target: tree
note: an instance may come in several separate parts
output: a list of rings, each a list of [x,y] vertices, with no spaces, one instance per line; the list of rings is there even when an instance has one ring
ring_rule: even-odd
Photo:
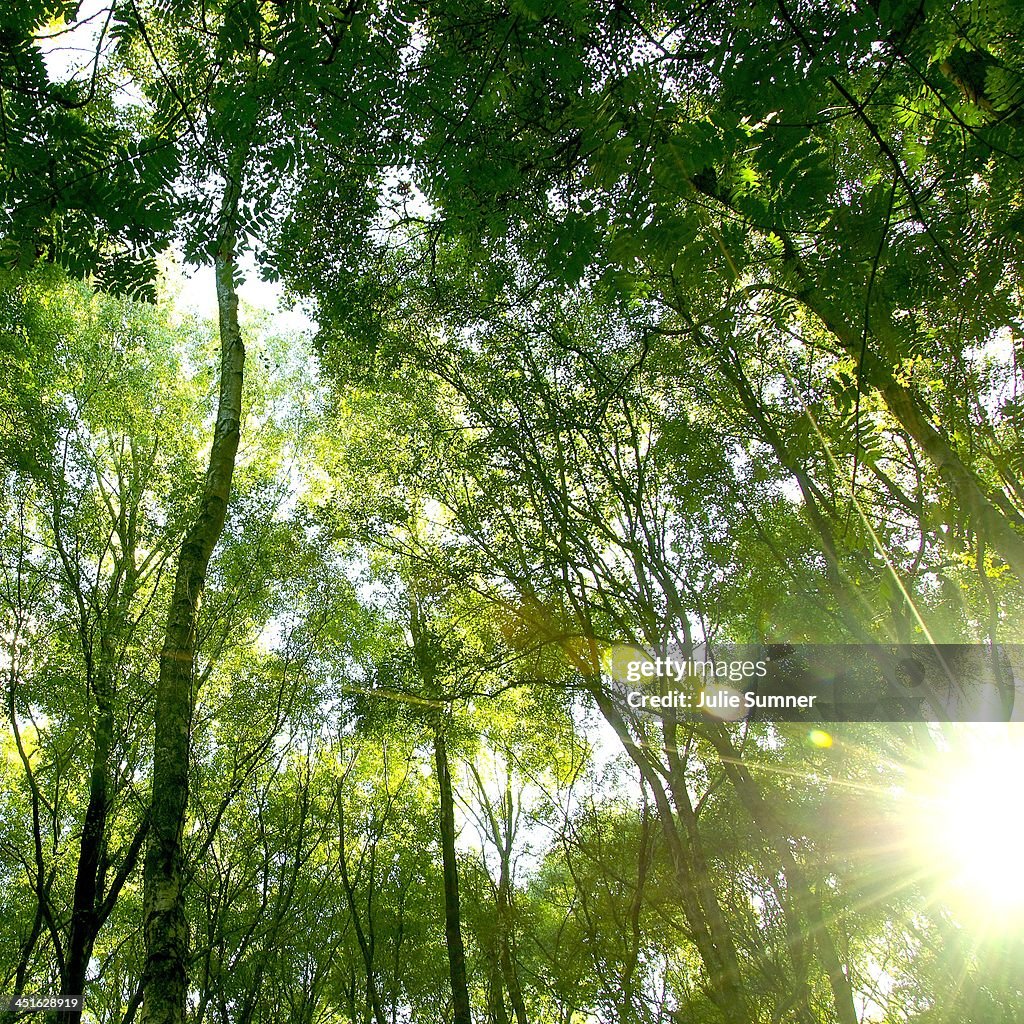
[[[86,1018],[216,1022],[443,1019],[567,1024],[584,1016],[637,1024],[668,1020],[852,1024],[872,1014],[902,1024],[1019,1018],[1015,936],[982,934],[947,883],[966,875],[914,813],[948,814],[920,777],[954,764],[955,727],[731,723],[631,705],[625,662],[742,640],[782,652],[804,641],[986,642],[1004,711],[1016,700],[1013,657],[994,646],[1020,636],[1024,536],[1019,387],[1021,66],[1018,10],[1007,3],[715,3],[390,3],[120,1],[96,12],[37,1],[0,16],[0,259],[15,270],[0,289],[0,453],[5,483],[0,541],[0,665],[7,689],[0,775],[0,980],[16,990],[87,991]],[[67,282],[49,262],[106,288],[154,294],[152,257],[171,242],[214,271],[220,316],[216,338],[164,307],[139,307]],[[239,314],[238,288],[248,257],[317,315],[316,352]],[[58,75],[36,47],[80,41],[92,28],[86,67]],[[980,787],[1014,774],[1007,760]]]
[[[12,965],[15,993],[19,993],[36,966],[53,957],[61,993],[81,994],[97,935],[134,870],[149,823],[134,784],[151,709],[141,682],[151,669],[156,615],[165,600],[164,570],[181,533],[188,492],[197,474],[193,447],[200,428],[195,388],[180,379],[178,347],[194,355],[203,337],[192,325],[173,328],[159,311],[99,296],[50,272],[6,283],[4,324],[19,385],[14,404],[5,409],[10,422],[3,455],[11,529],[5,540],[5,617],[12,623],[6,714],[31,808],[33,854],[23,848],[26,869],[33,864],[31,887],[35,918]],[[47,764],[32,753],[43,735],[64,754]],[[36,737],[29,747],[21,737],[26,728]],[[44,938],[50,941],[45,953],[36,946]]]
[[[471,13],[438,29],[422,53],[420,87],[425,93],[463,79],[461,114],[449,120],[427,111],[417,184],[440,212],[424,262],[444,238],[462,233],[473,271],[499,296],[500,278],[474,254],[488,249],[509,253],[505,279],[593,282],[648,302],[653,329],[686,336],[723,361],[746,356],[737,340],[770,333],[799,340],[810,362],[831,360],[832,392],[841,409],[854,410],[855,464],[894,423],[937,476],[947,514],[1022,575],[1021,500],[1010,467],[1020,443],[1012,428],[1016,398],[1004,402],[999,413],[963,404],[937,382],[974,376],[980,360],[964,360],[965,338],[981,349],[1013,324],[1020,255],[1002,221],[1019,192],[1018,64],[1005,48],[1011,14],[966,3],[951,12],[865,5],[843,12],[766,3],[751,10],[718,5],[695,18],[671,5],[618,7],[609,15],[562,4],[541,18],[522,11]],[[957,72],[969,50],[992,74],[1005,106],[987,109]],[[859,414],[877,402],[885,413],[868,421]],[[333,318],[332,299],[321,304],[328,330]],[[963,237],[971,243],[956,249],[948,241]],[[802,399],[815,416],[815,398]],[[748,44],[760,32],[765,46]]]
[[[208,471],[196,517],[182,545],[164,643],[157,696],[151,834],[146,861],[146,905],[147,957],[144,1016],[146,1023],[184,1019],[188,938],[182,889],[182,836],[188,800],[189,735],[195,690],[196,623],[210,561],[225,522],[240,434],[244,351],[237,313],[237,249],[247,233],[269,229],[276,204],[265,173],[288,169],[301,144],[292,128],[311,113],[312,97],[327,85],[319,71],[343,53],[330,75],[333,79],[361,61],[364,22],[336,9],[325,23],[288,10],[269,18],[259,3],[189,11],[156,8],[146,20],[137,6],[126,23],[121,44],[128,66],[149,64],[147,79],[156,122],[165,130],[178,130],[183,164],[191,174],[192,200],[184,206],[187,254],[212,257],[216,279],[221,341],[220,396]],[[201,197],[211,172],[222,180],[220,204],[215,217],[207,217]],[[199,83],[189,81],[187,69],[198,61],[204,72]],[[344,181],[357,189],[367,174],[363,169]],[[369,40],[370,50],[380,53],[375,40]],[[373,109],[387,108],[386,96]]]

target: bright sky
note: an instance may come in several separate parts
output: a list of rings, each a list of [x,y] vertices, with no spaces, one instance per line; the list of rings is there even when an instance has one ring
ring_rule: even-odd
[[[111,5],[101,0],[83,0],[79,8],[76,19],[71,28],[53,25],[43,30],[37,38],[37,44],[43,55],[50,78],[59,81],[74,77],[76,73],[90,66],[95,58],[97,42],[106,25]]]
[[[250,254],[241,260],[241,268],[245,279],[238,289],[239,297],[242,302],[252,307],[272,314],[271,325],[274,331],[283,333],[291,331],[312,331],[316,326],[301,310],[287,310],[282,307],[282,290],[280,285],[261,281]],[[217,315],[217,304],[213,266],[183,266],[179,264],[178,271],[181,276],[181,289],[176,298],[176,304],[182,312],[194,312],[203,318],[215,319]]]
[[[110,45],[108,19],[111,5],[105,0],[83,0],[72,28],[53,25],[43,30],[38,38],[38,46],[43,55],[51,80],[64,80],[74,77],[84,78],[90,74],[100,35],[105,34],[105,46]],[[281,288],[260,280],[253,261],[243,261],[245,281],[238,291],[243,302],[255,308],[273,313],[273,328],[280,331],[308,330],[314,327],[308,317],[297,311],[289,311],[281,309]],[[182,311],[193,311],[205,318],[215,318],[217,312],[215,287],[212,267],[195,268],[181,265],[179,255],[178,262],[183,285],[176,301]]]

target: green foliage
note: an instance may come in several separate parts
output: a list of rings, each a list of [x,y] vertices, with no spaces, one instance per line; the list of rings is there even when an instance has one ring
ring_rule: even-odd
[[[156,296],[154,257],[173,242],[195,263],[253,252],[261,274],[309,301],[319,323],[315,344],[249,317],[242,439],[228,514],[199,608],[182,894],[188,908],[190,1014],[202,1022],[446,1020],[451,1017],[441,747],[449,764],[469,996],[478,1021],[893,1022],[1017,1020],[1019,939],[970,936],[905,826],[910,780],[956,732],[843,724],[815,742],[803,729],[634,714],[607,673],[614,644],[657,651],[704,642],[993,641],[1020,639],[1024,445],[1019,379],[1022,197],[1020,11],[1008,0],[839,4],[465,3],[153,2],[111,7],[91,71],[57,82],[33,40],[81,14],[72,4],[22,3],[0,15],[0,467],[0,660],[6,707],[0,758],[0,989],[64,986],[89,815],[105,814],[86,976],[88,1016],[132,1024],[145,954],[138,860],[151,781],[153,694],[173,559],[196,515],[218,369],[208,326],[109,294]]]

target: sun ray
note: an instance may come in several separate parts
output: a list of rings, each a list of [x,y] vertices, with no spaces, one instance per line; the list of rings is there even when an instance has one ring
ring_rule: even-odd
[[[991,932],[1017,928],[1024,909],[1024,877],[1020,870],[1020,852],[1024,847],[1024,799],[1021,792],[1021,780],[1024,776],[1024,746],[1020,732],[1004,726],[978,727],[960,732],[954,745],[908,776],[908,830],[917,860],[932,866],[933,884],[940,898],[952,907],[960,919]]]

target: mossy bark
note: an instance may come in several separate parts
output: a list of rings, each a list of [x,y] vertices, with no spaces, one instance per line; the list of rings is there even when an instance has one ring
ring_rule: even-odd
[[[193,713],[197,623],[209,562],[224,527],[240,435],[243,373],[245,352],[238,321],[238,299],[234,281],[234,237],[229,234],[222,239],[215,260],[221,349],[220,392],[214,438],[197,516],[182,543],[160,661],[155,710],[154,758],[149,838],[144,867],[144,918],[146,961],[143,983],[143,1024],[184,1024],[187,987],[188,928],[183,900],[183,834],[188,798],[191,722]]]

